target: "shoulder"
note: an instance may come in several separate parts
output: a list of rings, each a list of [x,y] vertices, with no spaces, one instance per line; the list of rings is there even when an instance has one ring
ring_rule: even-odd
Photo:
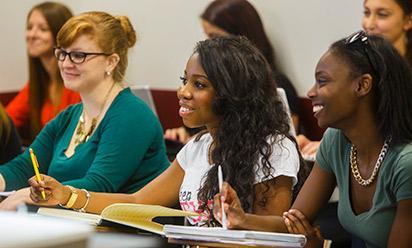
[[[340,166],[345,157],[346,152],[348,151],[348,147],[350,146],[350,142],[340,130],[331,128],[328,128],[324,134],[322,139],[318,150],[316,153],[316,161],[321,168],[326,170],[330,172],[335,171],[336,168]]]
[[[286,152],[291,153],[292,156],[298,156],[298,151],[295,143],[289,138],[283,135],[277,135],[276,137],[272,136],[268,137],[268,141],[272,146],[272,155],[274,155]]]
[[[412,142],[401,146],[399,146],[394,148],[395,153],[397,158],[397,162],[396,164],[398,169],[402,170],[406,170],[412,173]]]
[[[113,102],[112,107],[113,111],[109,111],[113,114],[119,113],[131,117],[142,117],[140,116],[145,115],[156,118],[155,117],[153,113],[143,100],[142,100],[137,97],[131,92],[130,88],[125,88],[120,92]]]
[[[65,109],[57,115],[55,119],[66,120],[68,119],[69,120],[75,115],[76,115],[83,110],[83,107],[82,103],[76,103],[78,104],[70,105]]]
[[[387,174],[387,178],[390,179],[391,183],[394,187],[395,194],[398,201],[405,199],[412,199],[412,143],[395,147],[394,147],[392,156],[394,156],[395,161],[391,161],[390,153],[386,156],[389,156],[388,161],[390,165],[390,169],[386,169],[391,174]]]
[[[182,168],[186,168],[192,164],[195,164],[191,162],[194,161],[200,161],[207,158],[207,154],[211,143],[212,143],[212,138],[210,134],[206,133],[197,139],[197,137],[192,138],[179,152],[176,157],[177,161],[178,161]]]
[[[282,134],[277,136],[272,136],[268,137],[268,141],[271,145],[271,154],[269,159],[270,165],[270,174],[266,175],[262,166],[262,161],[263,160],[259,159],[258,165],[256,172],[255,179],[255,183],[257,183],[273,178],[283,175],[283,176],[292,177],[294,186],[297,182],[297,174],[299,170],[300,166],[300,162],[299,155],[296,145],[292,140]]]

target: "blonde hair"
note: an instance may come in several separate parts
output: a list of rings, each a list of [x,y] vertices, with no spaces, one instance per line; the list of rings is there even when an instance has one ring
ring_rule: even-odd
[[[71,18],[62,27],[57,36],[57,47],[65,47],[70,46],[80,35],[90,35],[104,53],[111,54],[115,53],[119,55],[120,59],[118,64],[113,72],[113,79],[117,82],[122,82],[128,62],[127,54],[128,48],[133,47],[136,42],[136,33],[128,17],[124,16],[115,17],[105,12],[91,11],[93,12],[87,12]]]

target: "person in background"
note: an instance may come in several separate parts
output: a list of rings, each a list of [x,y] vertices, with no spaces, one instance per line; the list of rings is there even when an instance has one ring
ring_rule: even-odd
[[[222,167],[223,177],[237,189],[243,206],[250,212],[260,215],[280,213],[288,209],[292,201],[293,195],[304,181],[306,169],[300,158],[294,138],[289,135],[289,120],[281,101],[277,97],[276,86],[273,82],[271,69],[261,53],[244,37],[230,36],[214,38],[199,42],[188,61],[182,77],[182,85],[178,91],[180,107],[179,113],[185,125],[191,128],[205,126],[206,130],[197,134],[195,138],[190,140],[178,154],[176,159],[166,171],[142,189],[133,194],[114,194],[92,193],[89,199],[80,190],[78,199],[73,207],[78,208],[86,205],[85,210],[89,212],[98,213],[108,205],[118,202],[153,204],[173,207],[179,200],[182,209],[200,213],[199,217],[189,218],[191,225],[217,225],[211,214],[213,195],[218,192],[218,166]],[[30,179],[32,200],[43,204],[64,204],[73,197],[70,189],[48,176],[43,175],[40,185],[34,178]],[[39,198],[40,192],[44,189],[47,196],[46,202]]]
[[[80,94],[82,102],[69,107],[45,126],[30,147],[37,155],[41,172],[52,176],[72,187],[81,188],[83,192],[91,191],[132,193],[141,188],[164,171],[170,165],[166,155],[162,129],[157,118],[145,103],[134,95],[129,88],[124,88],[122,82],[128,62],[127,55],[128,49],[136,43],[136,34],[127,16],[115,17],[104,12],[87,12],[69,19],[57,34],[57,47],[54,51],[65,87]],[[8,163],[0,167],[0,191],[21,189],[0,204],[0,209],[13,209],[22,202],[30,202],[27,180],[33,175],[33,169],[28,150]]]
[[[29,145],[44,126],[48,122],[69,105],[77,103],[81,100],[78,93],[65,88],[57,66],[57,61],[53,53],[57,33],[63,25],[72,15],[71,11],[64,5],[60,3],[50,2],[44,2],[33,7],[28,14],[26,28],[26,38],[27,50],[29,61],[29,80],[23,88],[10,103],[6,106],[6,110],[10,117],[22,136],[25,145]]]
[[[407,61],[412,68],[412,2],[409,0],[365,0],[363,4],[364,8],[364,15],[362,19],[362,26],[364,31],[369,34],[379,35],[388,40]],[[297,139],[300,149],[303,155],[309,157],[315,157],[320,144],[320,141],[312,141],[308,139],[303,135],[299,135]]]
[[[362,31],[334,43],[318,62],[315,72],[316,84],[309,90],[308,95],[314,106],[314,113],[320,127],[329,127],[324,136],[313,168],[291,209],[282,216],[259,216],[245,215],[238,202],[235,191],[226,182],[221,193],[215,196],[214,216],[220,221],[221,206],[219,199],[223,198],[230,228],[244,228],[257,230],[276,231],[305,234],[309,240],[308,247],[314,247],[320,240],[318,234],[311,225],[318,212],[327,203],[336,185],[339,190],[338,216],[343,228],[361,240],[356,247],[410,247],[412,239],[412,116],[409,112],[412,108],[412,73],[406,61],[390,43],[380,36],[368,35]]]
[[[201,22],[204,32],[208,38],[220,36],[235,35],[244,36],[250,40],[260,51],[268,62],[272,70],[277,86],[285,90],[290,109],[295,130],[299,131],[299,100],[295,88],[288,78],[280,71],[275,62],[274,50],[267,36],[261,19],[255,8],[246,0],[215,0],[210,3],[201,15]],[[165,139],[177,140],[185,144],[190,138],[193,133],[188,133],[184,127],[166,130],[165,135]]]
[[[15,127],[6,112],[3,106],[0,103],[0,164],[6,163],[18,155],[22,152],[22,147],[21,143],[20,138]]]

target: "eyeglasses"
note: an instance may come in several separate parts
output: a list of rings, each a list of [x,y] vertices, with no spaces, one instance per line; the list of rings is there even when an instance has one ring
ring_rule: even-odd
[[[71,62],[72,62],[75,64],[80,64],[84,62],[89,55],[101,55],[108,56],[111,54],[103,53],[96,53],[98,52],[92,53],[76,51],[68,52],[61,48],[57,47],[58,48],[54,48],[54,54],[56,58],[60,61],[64,61],[66,57],[66,55],[68,55]]]
[[[363,31],[359,31],[355,33],[346,38],[345,43],[347,45],[358,43],[362,44],[363,49],[365,54],[372,69],[374,73],[377,77],[380,77],[380,75],[372,62],[371,49],[371,47],[369,43],[367,34]]]

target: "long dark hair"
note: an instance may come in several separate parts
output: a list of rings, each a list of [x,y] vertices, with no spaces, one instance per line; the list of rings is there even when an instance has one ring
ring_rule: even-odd
[[[409,64],[412,69],[412,28],[406,32],[407,42],[406,52],[405,57]],[[412,1],[410,0],[395,0],[395,1],[402,9],[405,15],[406,16],[410,16],[408,17],[412,18]]]
[[[370,35],[362,34],[368,40],[352,42],[349,45],[345,38],[336,42],[330,48],[331,53],[335,54],[349,65],[353,78],[365,74],[372,74],[373,80],[374,108],[378,129],[385,140],[392,136],[392,145],[410,143],[412,139],[412,116],[411,112],[412,106],[412,73],[406,61],[390,43],[381,37]]]
[[[221,37],[199,42],[196,47],[194,52],[199,54],[201,64],[207,76],[215,90],[215,96],[212,107],[213,111],[219,119],[219,124],[214,136],[211,154],[211,159],[215,165],[222,165],[224,179],[232,185],[236,191],[245,210],[250,211],[253,205],[255,175],[258,168],[256,167],[260,161],[265,180],[271,177],[271,166],[270,159],[273,143],[279,144],[285,137],[295,141],[289,134],[288,116],[281,101],[276,92],[276,85],[273,81],[272,71],[264,57],[245,37],[230,36],[228,37]],[[207,200],[212,198],[218,192],[217,183],[217,166],[213,166],[204,177],[198,195],[199,199],[205,204],[201,208],[209,208],[206,204]],[[302,162],[300,168],[306,168]],[[299,184],[303,181],[299,177]],[[195,138],[199,139],[202,133]]]
[[[49,95],[50,76],[41,62],[40,58],[30,57],[29,55],[29,92],[30,114],[30,139],[32,140],[41,129],[41,113],[44,103]],[[62,4],[53,2],[44,2],[33,7],[27,15],[27,20],[28,20],[32,12],[36,10],[41,12],[44,17],[45,18],[50,29],[54,40],[55,41],[58,32],[63,25],[72,15],[71,11],[67,7]],[[63,89],[63,82],[58,69],[54,73],[58,81],[58,85]]]
[[[274,54],[274,50],[266,34],[260,17],[255,8],[246,0],[215,0],[210,3],[201,15],[202,19],[224,30],[230,34],[244,36],[250,40],[259,50],[264,56],[274,70],[276,69]]]

